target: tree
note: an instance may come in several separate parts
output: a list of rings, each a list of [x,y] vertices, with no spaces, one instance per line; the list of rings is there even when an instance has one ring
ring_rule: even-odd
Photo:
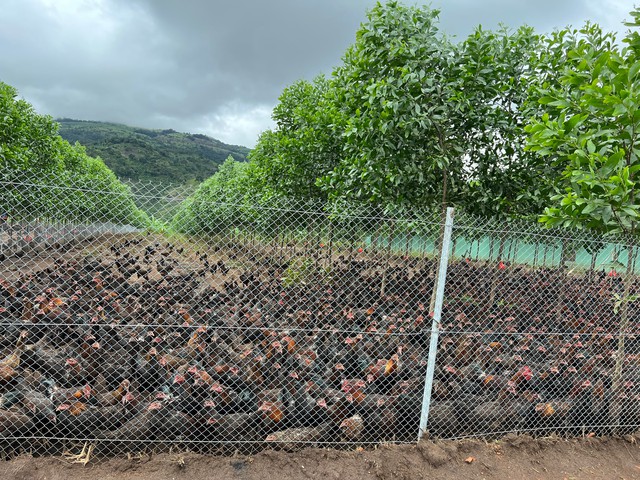
[[[348,49],[341,65],[333,73],[338,105],[344,118],[348,119],[344,129],[345,149],[340,162],[335,169],[322,179],[321,184],[334,197],[358,199],[385,205],[406,206],[432,205],[455,194],[460,182],[460,176],[449,172],[462,172],[459,135],[464,122],[464,107],[452,101],[459,90],[460,81],[452,77],[454,58],[452,44],[437,32],[438,11],[423,7],[406,7],[394,1],[383,5],[379,3],[368,13],[368,19],[357,32],[355,44]]]
[[[640,168],[637,143],[640,121],[640,56],[640,46],[633,48],[633,37],[638,33],[629,34],[624,40],[629,46],[621,49],[616,45],[615,34],[603,32],[596,24],[588,24],[579,32],[582,36],[566,54],[568,59],[567,66],[561,75],[559,87],[547,87],[540,90],[540,103],[547,106],[547,113],[532,121],[527,130],[530,134],[529,149],[549,158],[564,169],[562,177],[564,192],[552,198],[556,205],[547,208],[540,219],[548,225],[593,229],[606,234],[634,233],[640,207],[635,201],[635,188],[637,173]]]
[[[437,31],[438,11],[426,7],[407,7],[393,1],[373,8],[357,34],[355,44],[347,50],[342,65],[333,72],[333,85],[339,117],[344,119],[344,151],[339,164],[319,182],[333,199],[364,200],[387,209],[427,207],[433,211],[438,205],[450,204],[473,214],[492,217],[531,216],[540,212],[555,173],[537,154],[525,151],[525,123],[540,104],[531,100],[530,86],[546,79],[557,65],[558,55],[541,55],[542,38],[527,26],[513,32],[503,27],[494,32],[478,28],[464,41],[455,43]]]
[[[193,233],[218,233],[228,231],[248,221],[245,209],[248,198],[253,197],[253,186],[248,172],[250,165],[244,162],[237,162],[230,155],[214,175],[200,184],[196,191],[185,201],[174,218],[172,224],[178,231]]]
[[[272,115],[276,128],[261,135],[254,150],[250,153],[250,159],[262,173],[267,188],[282,196],[304,199],[326,201],[327,194],[316,185],[316,180],[331,171],[337,163],[342,153],[342,132],[339,118],[332,97],[332,83],[323,76],[317,76],[312,83],[304,80],[296,82],[284,90]]]
[[[48,170],[59,169],[63,166],[58,151],[61,139],[57,135],[57,128],[51,117],[38,115],[30,104],[22,99],[18,99],[18,93],[16,89],[0,81],[0,166],[4,169],[39,169]]]
[[[84,148],[77,144],[72,146],[57,134],[57,125],[51,117],[37,114],[29,103],[17,97],[17,90],[0,81],[0,179],[3,183],[0,193],[0,203],[13,219],[45,219],[53,221],[67,220],[76,221],[112,221],[131,224],[140,227],[148,224],[148,217],[136,207],[130,191],[106,166],[101,159],[88,156]]]
[[[622,369],[625,356],[625,340],[629,324],[629,302],[636,297],[630,295],[633,282],[633,265],[639,208],[635,193],[640,167],[638,136],[640,129],[640,36],[637,31],[629,31],[623,40],[625,47],[618,45],[614,34],[605,32],[596,24],[588,24],[578,32],[564,32],[562,36],[573,36],[573,47],[566,51],[566,64],[556,85],[547,85],[540,90],[540,103],[547,106],[547,113],[533,120],[526,130],[530,133],[529,149],[547,157],[564,169],[562,180],[564,192],[553,198],[554,205],[547,208],[540,220],[548,226],[561,225],[567,227],[587,228],[605,235],[624,234],[632,242],[629,246],[624,292],[618,302],[620,318],[616,363],[612,383],[612,399],[611,412],[613,423],[618,424],[621,408],[619,399]],[[640,9],[630,12],[634,20],[627,26],[640,27]]]
[[[457,56],[456,76],[462,79],[464,96],[469,104],[469,128],[464,131],[463,147],[465,156],[466,188],[457,203],[465,212],[487,218],[530,217],[540,213],[553,187],[556,172],[536,153],[524,150],[527,136],[524,127],[529,119],[540,107],[531,87],[546,80],[551,70],[557,67],[558,61],[542,55],[543,37],[536,35],[531,27],[523,27],[512,33],[504,27],[495,32],[484,30],[479,27],[465,41],[458,45]]]

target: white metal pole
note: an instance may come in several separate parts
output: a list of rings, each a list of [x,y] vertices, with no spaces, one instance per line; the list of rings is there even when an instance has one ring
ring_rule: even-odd
[[[451,206],[446,209],[446,217],[441,250],[438,276],[436,280],[436,296],[433,315],[429,350],[427,368],[426,372],[422,407],[418,437],[419,442],[427,429],[435,366],[440,323],[441,318],[449,254],[453,224],[454,210]]]

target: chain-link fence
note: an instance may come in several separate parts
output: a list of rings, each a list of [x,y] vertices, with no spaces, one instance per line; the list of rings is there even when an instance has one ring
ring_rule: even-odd
[[[585,435],[634,432],[640,424],[640,333],[637,272],[638,250],[631,242],[618,239],[608,241],[582,233],[556,232],[535,228],[513,230],[504,226],[487,225],[482,227],[463,221],[453,227],[453,238],[465,247],[454,250],[454,260],[449,264],[433,391],[432,413],[445,411],[447,423],[439,428],[439,435],[447,437],[498,435],[510,432],[533,432],[538,434]],[[473,255],[473,244],[489,244],[482,255]]]
[[[333,445],[417,441],[421,424],[434,437],[492,436],[510,432],[577,434],[624,432],[640,425],[640,392],[636,265],[637,249],[593,238],[555,236],[537,226],[490,224],[459,218],[443,224],[437,214],[391,217],[350,205],[328,211],[306,204],[271,200],[239,204],[215,202],[190,189],[135,185],[116,190],[76,184],[71,176],[47,183],[13,173],[0,178],[2,219],[0,245],[0,438],[4,447],[61,451],[78,445],[75,460],[86,461],[97,445],[107,454],[119,450],[136,451],[148,445],[182,445],[193,449],[291,447],[313,444]],[[441,257],[439,245],[449,246]]]

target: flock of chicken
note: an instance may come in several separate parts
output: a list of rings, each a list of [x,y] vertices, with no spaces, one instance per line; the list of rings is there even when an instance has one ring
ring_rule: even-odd
[[[0,345],[6,353],[0,361],[0,436],[4,438],[52,438],[96,441],[265,442],[287,446],[310,443],[409,441],[417,439],[430,335],[429,301],[433,287],[433,263],[427,260],[366,258],[367,252],[331,259],[331,267],[295,278],[296,256],[318,263],[321,250],[290,251],[288,256],[241,246],[233,250],[212,247],[194,252],[151,237],[129,237],[91,255],[80,250],[53,255],[48,266],[21,272],[19,278],[0,280]],[[450,437],[518,431],[605,433],[612,424],[629,430],[640,426],[640,356],[638,312],[632,303],[620,387],[612,388],[618,346],[618,323],[611,298],[622,286],[618,276],[573,277],[561,270],[546,269],[531,271],[501,263],[499,267],[463,261],[454,263],[449,270],[428,429],[433,436]],[[486,299],[498,292],[492,305]]]

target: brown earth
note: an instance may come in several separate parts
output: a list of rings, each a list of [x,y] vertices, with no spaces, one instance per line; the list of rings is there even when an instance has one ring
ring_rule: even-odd
[[[640,479],[640,434],[621,438],[600,438],[564,439],[557,437],[536,439],[526,436],[508,436],[500,441],[485,442],[476,440],[424,442],[418,445],[384,446],[369,450],[360,449],[345,451],[313,448],[292,452],[267,450],[255,455],[207,456],[186,452],[93,460],[86,466],[72,464],[60,457],[34,457],[23,455],[0,463],[0,478],[7,480],[74,480],[121,479],[154,480],[184,479],[195,480],[214,479],[218,480],[239,479],[245,480],[344,479],[432,479],[524,479],[557,480],[600,479]]]

